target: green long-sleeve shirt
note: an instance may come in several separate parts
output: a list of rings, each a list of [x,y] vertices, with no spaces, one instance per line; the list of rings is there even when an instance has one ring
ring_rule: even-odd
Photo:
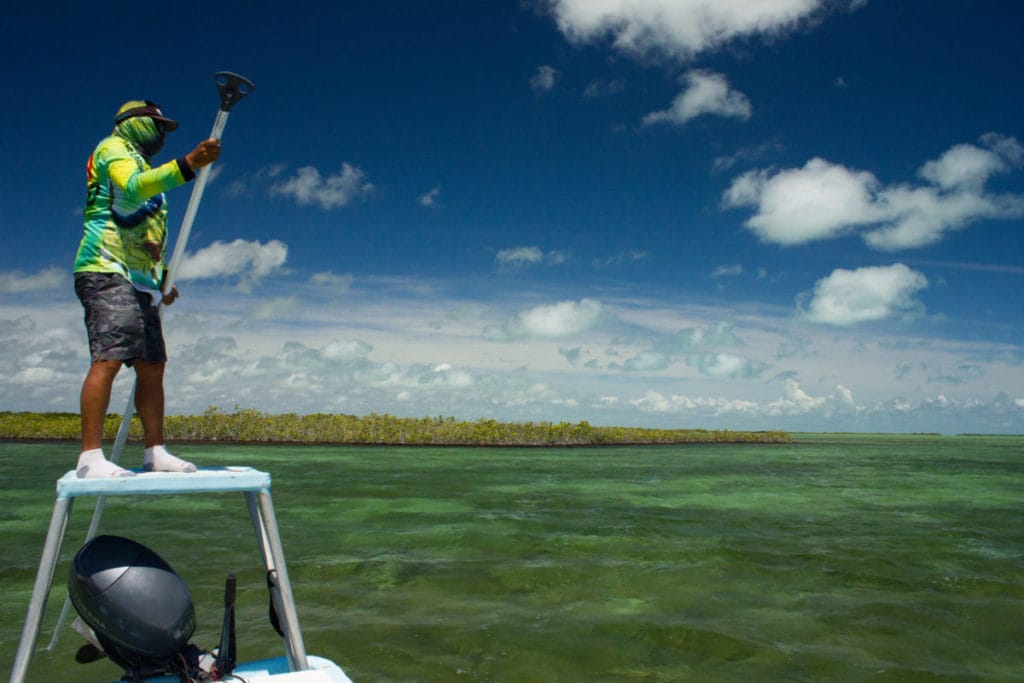
[[[154,290],[159,289],[165,266],[167,239],[167,202],[163,193],[192,179],[194,174],[183,158],[173,160],[154,168],[129,140],[115,134],[102,140],[89,159],[87,166],[87,195],[83,235],[76,257],[74,272],[117,273],[131,280],[136,287]]]

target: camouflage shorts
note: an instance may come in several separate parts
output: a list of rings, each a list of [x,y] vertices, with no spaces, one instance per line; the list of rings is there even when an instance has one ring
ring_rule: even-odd
[[[127,279],[119,275],[103,273],[75,273],[75,290],[84,308],[84,315],[92,360],[121,360],[130,366],[135,359],[151,362],[166,362],[166,353],[158,307],[151,304],[152,296],[136,290]]]

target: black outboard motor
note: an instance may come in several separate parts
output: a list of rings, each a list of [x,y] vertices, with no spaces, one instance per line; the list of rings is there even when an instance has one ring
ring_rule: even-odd
[[[200,651],[188,642],[196,626],[193,603],[187,586],[165,561],[152,550],[127,538],[105,535],[94,538],[79,550],[73,561],[68,585],[71,601],[81,617],[94,631],[106,654],[127,671],[126,679],[135,681],[160,673],[177,673],[193,668]]]

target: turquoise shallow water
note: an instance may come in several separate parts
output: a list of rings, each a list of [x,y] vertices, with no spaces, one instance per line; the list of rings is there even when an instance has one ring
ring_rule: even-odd
[[[1024,437],[978,437],[800,435],[795,444],[581,449],[431,449],[300,447],[181,446],[181,453],[205,465],[247,464],[269,471],[308,651],[335,659],[358,681],[1024,681]],[[102,531],[143,540],[170,561],[193,590],[200,626],[193,641],[211,648],[217,639],[224,574],[239,573],[240,658],[248,660],[281,653],[279,641],[266,624],[266,598],[247,516],[240,496],[109,501]],[[52,506],[53,483],[74,462],[71,444],[0,444],[0,582],[0,676],[10,671]],[[75,665],[76,635],[68,633],[54,652],[37,653],[30,671],[33,680],[82,683],[117,677],[110,664]],[[93,502],[85,498],[76,504],[41,639],[45,644],[59,608],[69,559],[82,540]],[[142,458],[133,446],[124,461]]]

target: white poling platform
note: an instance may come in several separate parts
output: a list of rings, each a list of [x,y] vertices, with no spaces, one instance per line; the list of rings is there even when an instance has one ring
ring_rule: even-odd
[[[239,492],[244,494],[268,576],[273,578],[271,591],[285,636],[286,657],[281,659],[275,672],[264,672],[275,680],[294,681],[316,680],[350,681],[338,666],[319,657],[307,658],[301,634],[270,493],[271,477],[268,473],[249,467],[200,468],[196,473],[140,472],[135,476],[79,479],[74,471],[69,471],[56,482],[56,500],[28,612],[9,683],[24,683],[30,659],[38,638],[44,611],[74,499],[85,496],[107,496],[160,495]],[[300,672],[310,672],[312,677],[292,676]]]
[[[69,471],[56,482],[57,500],[92,495],[142,495],[183,494],[213,492],[270,492],[271,478],[269,474],[249,467],[225,467],[221,468],[203,468],[194,473],[142,472],[133,477],[129,476],[97,478],[78,478],[75,471]]]

